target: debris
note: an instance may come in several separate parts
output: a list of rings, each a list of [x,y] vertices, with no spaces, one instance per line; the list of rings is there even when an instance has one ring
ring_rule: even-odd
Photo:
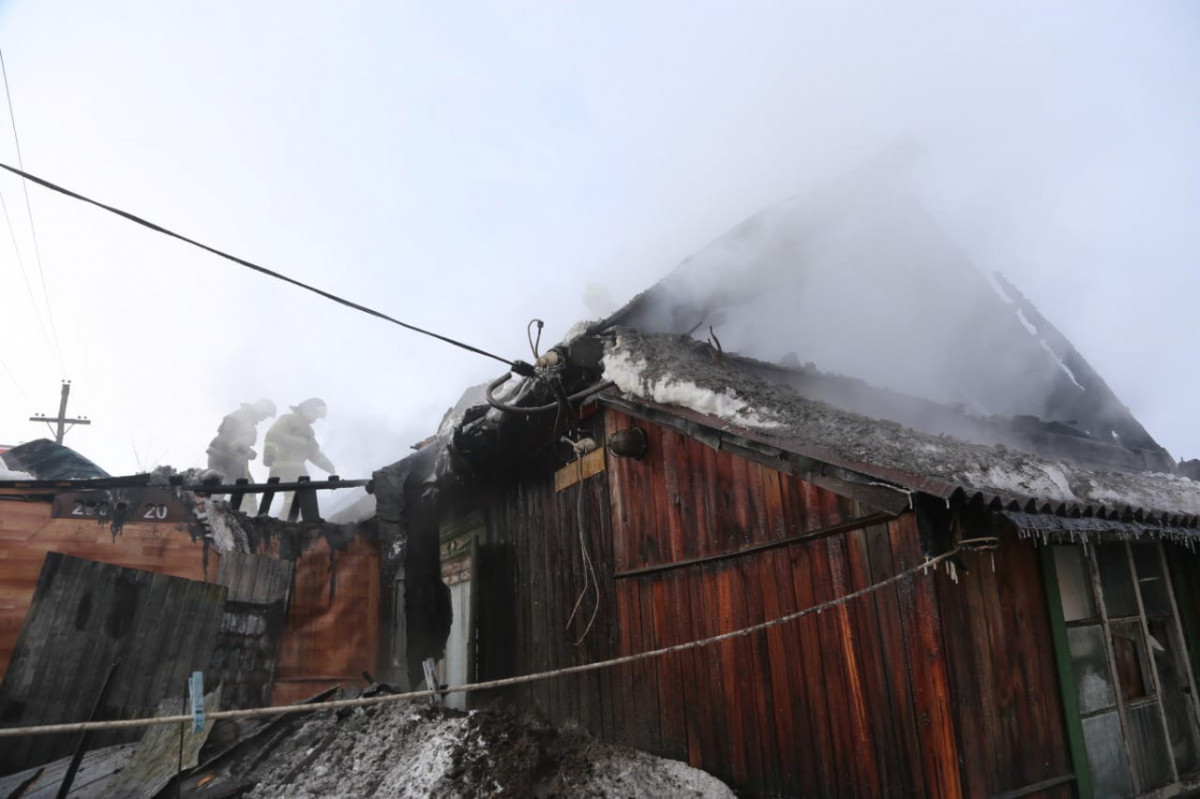
[[[129,762],[107,789],[105,794],[108,799],[151,799],[175,778],[180,769],[180,759],[185,770],[197,766],[200,751],[212,730],[215,721],[210,718],[200,733],[193,733],[190,725],[158,725],[147,729]],[[186,711],[188,703],[179,699],[168,699],[160,703],[156,716],[176,715]],[[209,715],[220,708],[221,689],[204,696],[205,714]],[[181,727],[185,728],[181,743]]]
[[[406,702],[359,711],[340,722],[332,712],[313,717],[244,779],[258,784],[249,796],[297,799],[383,795],[397,797],[457,796],[529,797],[656,796],[733,798],[733,792],[713,777],[686,765],[595,740],[579,729],[561,729],[494,709],[463,712],[421,702]]]

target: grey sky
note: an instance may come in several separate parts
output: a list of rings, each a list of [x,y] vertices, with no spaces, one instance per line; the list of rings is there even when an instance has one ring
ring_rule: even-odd
[[[852,167],[904,134],[921,140],[926,154],[911,169],[922,198],[982,269],[1002,269],[1075,342],[1146,426],[1175,456],[1200,456],[1193,305],[1200,292],[1200,8],[1194,4],[1034,4],[965,9],[959,3],[913,8],[779,3],[351,5],[322,3],[77,3],[45,1],[0,3],[0,32],[28,169],[212,244],[405,319],[512,357],[525,356],[524,324],[539,315],[554,339],[582,316],[584,285],[600,281],[621,302],[749,214]],[[331,410],[317,430],[342,475],[355,478],[405,455],[467,386],[498,374],[499,365],[344,309],[31,186],[47,284],[73,392],[72,410],[95,418],[66,441],[113,473],[198,464],[221,416],[241,402],[268,395],[282,405],[320,395]],[[57,409],[59,370],[38,326],[6,233],[0,228],[0,355],[29,399],[0,371],[0,442],[13,443],[41,435],[27,415]],[[18,181],[3,175],[0,183],[39,302],[40,290]],[[10,136],[0,134],[0,158],[16,161]]]

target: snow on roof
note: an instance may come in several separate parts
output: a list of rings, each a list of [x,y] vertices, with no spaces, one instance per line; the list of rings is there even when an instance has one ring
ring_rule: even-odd
[[[1064,458],[1049,458],[999,445],[987,445],[919,432],[901,424],[845,411],[823,402],[806,399],[788,387],[767,380],[744,367],[745,360],[722,356],[711,346],[680,335],[642,333],[619,327],[604,356],[605,374],[625,395],[658,404],[683,408],[735,425],[759,441],[771,441],[786,451],[799,445],[834,454],[838,460],[880,470],[896,471],[919,478],[935,478],[971,492],[988,493],[1011,499],[1135,510],[1176,515],[1200,516],[1200,483],[1178,475],[1097,468]]]

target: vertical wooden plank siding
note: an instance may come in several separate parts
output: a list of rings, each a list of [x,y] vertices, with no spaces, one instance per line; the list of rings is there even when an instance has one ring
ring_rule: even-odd
[[[908,579],[819,615],[721,644],[599,672],[589,678],[561,678],[517,687],[508,694],[556,721],[576,720],[598,735],[692,763],[751,795],[960,797],[992,795],[1070,773],[1050,635],[1036,558],[1026,545],[1007,543],[991,564],[975,557],[961,585],[931,573]],[[925,560],[913,514],[886,523],[742,555],[739,550],[867,515],[857,504],[787,473],[702,444],[677,432],[609,410],[602,417],[606,435],[636,425],[646,431],[650,450],[640,461],[608,455],[605,471],[555,493],[552,464],[528,464],[484,495],[489,545],[512,560],[509,569],[481,575],[482,606],[508,635],[481,634],[481,677],[487,679],[552,669],[709,637],[819,604],[886,579]],[[564,626],[584,582],[579,533],[595,561],[601,597],[595,625],[582,645],[573,645],[583,625]],[[623,577],[620,573],[710,556],[730,557]],[[589,592],[579,612],[590,615],[594,600]]]
[[[938,616],[931,599],[933,577],[928,575],[921,607],[910,587],[910,635],[903,634],[902,606],[886,597],[858,602],[772,630],[697,651],[686,669],[667,658],[658,663],[659,687],[685,683],[683,693],[659,690],[658,709],[640,712],[658,717],[662,753],[683,757],[751,794],[843,796],[926,795],[926,772],[944,797],[961,795],[945,668],[922,660],[919,669],[908,666],[921,650],[940,663]],[[782,472],[706,446],[681,434],[609,411],[608,433],[636,424],[647,431],[651,449],[642,461],[610,458],[606,475],[611,497],[613,551],[624,555],[616,571],[649,567],[697,557],[735,553],[742,548],[865,515],[852,503]],[[864,531],[663,572],[616,580],[618,628],[634,627],[635,633],[620,635],[622,653],[701,638],[743,627],[836,598],[893,573],[893,558],[915,565],[921,558],[914,525],[891,541],[882,530],[884,560],[879,563]],[[647,595],[656,603],[688,602],[690,613],[670,607],[646,609]],[[682,578],[687,581],[687,592],[671,590]],[[647,637],[646,621],[660,625]],[[672,729],[683,722],[693,730]]]
[[[1039,555],[1034,542],[1007,537],[995,553],[963,554],[962,565],[967,571],[956,584],[942,571],[937,578],[937,593],[941,598],[943,637],[947,650],[951,689],[957,714],[964,787],[969,796],[992,796],[1072,773],[1071,749],[1065,720],[1048,605]]]
[[[927,794],[932,797],[958,797],[962,795],[956,742],[951,711],[947,669],[941,642],[940,620],[934,589],[934,578],[931,574],[898,583],[905,619],[906,635],[914,680],[914,697],[920,732]],[[888,523],[896,566],[901,571],[918,566],[922,559],[915,516],[908,514]]]

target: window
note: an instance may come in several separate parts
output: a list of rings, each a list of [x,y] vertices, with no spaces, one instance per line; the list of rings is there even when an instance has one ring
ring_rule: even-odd
[[[1054,546],[1053,558],[1083,734],[1096,797],[1130,797],[1176,783],[1200,770],[1200,732],[1190,669],[1160,543],[1114,542]]]

